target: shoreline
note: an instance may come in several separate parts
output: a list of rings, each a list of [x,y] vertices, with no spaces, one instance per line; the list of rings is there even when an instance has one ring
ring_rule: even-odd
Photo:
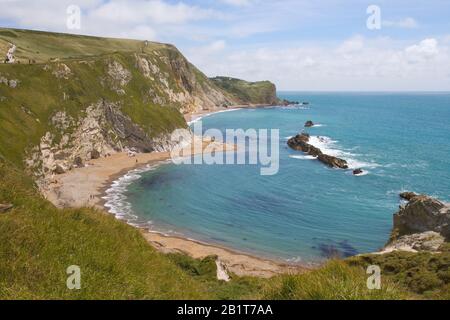
[[[56,206],[62,208],[94,207],[107,214],[112,214],[105,205],[108,201],[104,198],[114,182],[134,170],[150,165],[157,165],[170,159],[170,152],[155,152],[146,154],[137,154],[133,158],[124,153],[116,153],[108,157],[89,161],[87,167],[74,169],[61,175],[55,176],[55,182],[50,184],[47,189],[43,190],[44,196]],[[312,267],[305,264],[291,263],[250,254],[212,243],[207,243],[180,236],[166,235],[162,233],[144,228],[135,226],[141,231],[144,237],[154,248],[163,253],[183,253],[197,259],[201,259],[213,255],[217,256],[219,261],[231,272],[239,276],[252,276],[268,278],[283,273],[300,273],[311,269]],[[223,145],[224,151],[234,150],[235,146]],[[192,154],[192,146],[188,146],[182,150]],[[212,142],[209,140],[202,140],[203,148]],[[197,117],[209,112],[191,115]],[[241,108],[225,109],[226,110],[237,110]]]

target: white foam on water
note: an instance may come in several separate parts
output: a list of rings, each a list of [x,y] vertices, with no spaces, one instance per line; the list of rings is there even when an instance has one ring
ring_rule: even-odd
[[[230,112],[234,111],[241,110],[241,108],[233,108],[235,109],[230,109],[217,111],[209,113],[204,114],[200,116],[195,119],[188,122],[186,123],[190,126],[195,123],[202,120],[204,118],[212,115],[226,112]]]
[[[373,169],[381,166],[374,162],[369,162],[358,160],[357,157],[362,155],[355,154],[341,149],[337,146],[338,141],[332,140],[331,138],[324,136],[311,136],[309,142],[313,146],[320,149],[325,154],[332,156],[341,158],[347,161],[349,169]],[[362,175],[367,175],[369,171],[365,170],[366,174],[359,174]]]
[[[106,195],[102,198],[106,201],[104,206],[108,208],[108,212],[114,215],[117,219],[122,220],[133,226],[142,226],[144,223],[147,227],[151,225],[151,221],[147,221],[143,222],[138,220],[138,216],[134,214],[131,203],[130,205],[125,194],[128,187],[135,181],[142,177],[142,173],[153,170],[159,165],[168,161],[161,161],[160,163],[149,165],[142,168],[132,170],[123,176],[114,181],[109,189],[106,190]]]
[[[304,105],[290,105],[288,106],[280,106],[277,108],[284,110],[309,110],[310,108]]]
[[[316,157],[309,155],[290,155],[289,157],[294,159],[307,160],[313,160],[317,159]]]

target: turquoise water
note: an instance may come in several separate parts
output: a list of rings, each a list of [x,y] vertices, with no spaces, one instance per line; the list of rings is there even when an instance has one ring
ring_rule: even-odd
[[[420,94],[280,93],[281,97],[292,100],[309,101],[310,106],[295,108],[270,108],[219,113],[203,118],[203,127],[224,130],[228,128],[271,128],[280,130],[280,169],[278,175],[262,177],[258,166],[182,165],[165,164],[154,170],[138,174],[141,178],[133,181],[124,190],[124,200],[135,215],[134,223],[147,223],[153,229],[179,234],[199,240],[213,242],[247,252],[294,261],[312,262],[334,255],[348,256],[379,249],[387,241],[392,225],[392,215],[399,206],[398,193],[405,189],[433,195],[443,200],[450,201],[450,94]],[[326,141],[321,147],[348,160],[352,167],[362,167],[367,174],[359,177],[353,176],[351,171],[331,169],[322,164],[286,147],[287,138],[299,132],[308,119],[320,125],[308,130],[311,135],[325,137]]]

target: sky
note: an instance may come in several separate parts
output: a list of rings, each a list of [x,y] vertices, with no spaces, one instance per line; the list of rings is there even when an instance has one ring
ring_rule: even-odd
[[[208,76],[225,75],[252,81],[267,80],[274,82],[279,90],[320,91],[450,91],[450,0],[325,0],[321,1],[291,0],[111,0],[0,0],[0,26],[103,36],[151,40],[175,44],[188,59]]]

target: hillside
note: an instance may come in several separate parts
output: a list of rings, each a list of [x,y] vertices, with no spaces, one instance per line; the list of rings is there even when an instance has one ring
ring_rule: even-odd
[[[238,98],[241,104],[259,104],[263,105],[265,104],[272,105],[280,103],[279,99],[277,98],[275,85],[269,81],[249,82],[243,80],[227,77],[216,77],[211,79],[217,86],[228,92],[232,94]]]
[[[216,109],[245,103],[233,92],[219,87],[185,59],[174,46],[143,41],[112,39],[0,28],[0,48],[5,54],[12,45],[17,47],[14,54],[15,64],[0,64],[0,154],[22,167],[25,161],[27,168],[39,177],[45,177],[57,172],[61,173],[92,158],[127,149],[133,149],[143,152],[168,150],[170,146],[169,135],[174,129],[187,127],[182,114]],[[260,96],[244,101],[249,104],[261,103]]]

